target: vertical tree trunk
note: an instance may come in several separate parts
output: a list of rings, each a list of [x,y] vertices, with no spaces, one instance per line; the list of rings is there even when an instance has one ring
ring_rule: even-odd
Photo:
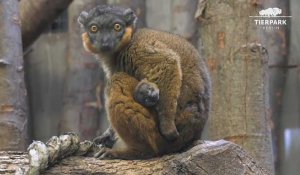
[[[245,0],[237,1],[233,0],[227,1],[219,1],[213,0],[209,1],[203,0],[199,0],[198,10],[196,14],[201,23],[201,29],[200,33],[204,46],[205,54],[211,73],[213,87],[212,108],[211,114],[208,125],[208,135],[211,140],[224,139],[232,141],[240,145],[260,161],[269,172],[273,175],[273,161],[270,128],[268,119],[269,115],[267,67],[267,53],[261,44],[261,34],[254,22],[249,16],[259,14],[253,1]]]
[[[282,109],[284,92],[284,88],[286,80],[288,66],[289,44],[289,27],[284,25],[278,29],[268,30],[263,30],[263,45],[267,48],[269,57],[269,80],[270,108],[270,113],[272,121],[273,121],[271,127],[272,131],[272,135],[274,155],[276,173],[279,172],[280,164],[280,160],[284,159],[280,155],[280,151],[283,141],[282,136],[283,130],[281,126],[282,120]],[[282,1],[280,0],[273,0],[271,1],[263,1],[263,3],[258,5],[265,9],[272,7],[277,7],[283,10],[281,15],[289,17],[289,0]]]
[[[300,18],[299,14],[300,2],[299,0],[290,0],[290,15],[293,16],[287,20],[290,21],[291,33],[288,62],[285,87],[283,95],[282,108],[282,112],[280,116],[280,121],[277,122],[280,126],[280,133],[279,137],[280,145],[279,149],[280,149],[279,159],[280,159],[279,174],[285,175],[286,174],[298,174],[300,171],[299,161],[300,149],[300,109],[300,69],[300,52],[299,48],[300,42]]]
[[[29,128],[31,132],[32,139],[45,141],[54,135],[58,135],[58,125],[60,118],[62,115],[62,98],[65,73],[66,42],[67,34],[64,30],[63,26],[67,25],[65,12],[64,15],[57,19],[57,17],[65,11],[72,0],[22,0],[19,7],[22,32],[22,41],[25,54],[24,53],[25,76],[29,98],[29,108],[31,119],[29,124]],[[51,31],[46,33],[40,37],[44,30],[50,29],[51,26]],[[35,44],[34,41],[39,38],[39,39]],[[62,26],[61,20],[65,23]],[[56,31],[52,32],[52,27]]]
[[[22,51],[22,46],[19,14],[18,7],[18,0],[1,0],[0,3],[0,52],[0,150],[26,150],[28,135],[27,131],[28,113],[27,94],[24,82],[23,62]]]
[[[197,36],[196,20],[194,19],[194,15],[197,8],[197,0],[164,0],[163,3],[159,0],[153,0],[149,1],[146,1],[146,18],[147,26],[151,28],[170,32],[178,34],[184,37],[196,45],[195,38],[199,38]]]
[[[62,99],[64,87],[64,83],[66,72],[66,59],[68,33],[64,32],[59,32],[53,33],[49,32],[49,33],[42,34],[32,46],[32,51],[25,55],[24,54],[25,70],[26,74],[25,75],[29,97],[30,117],[31,115],[30,130],[32,133],[32,139],[37,140],[46,141],[54,135],[59,135],[59,122],[62,115],[63,103]]]
[[[25,49],[32,44],[34,40],[38,37],[47,26],[53,22],[58,15],[66,9],[73,0],[22,0],[20,3],[20,16],[22,24],[22,30],[23,48],[26,48]]]
[[[103,74],[99,67],[98,63],[93,56],[85,51],[82,45],[80,28],[77,22],[77,19],[81,11],[91,9],[96,5],[106,3],[102,0],[88,0],[84,1],[80,0],[75,0],[69,8],[69,32],[67,64],[68,68],[64,93],[64,109],[60,128],[61,132],[74,132],[79,133],[81,139],[91,139],[96,136],[99,125],[100,116],[99,113],[99,103],[97,89],[103,89],[104,85],[103,80]],[[102,104],[100,111],[104,109]]]

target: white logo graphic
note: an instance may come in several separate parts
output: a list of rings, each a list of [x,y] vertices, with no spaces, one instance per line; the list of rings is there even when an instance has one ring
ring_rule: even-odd
[[[282,14],[282,9],[276,7],[274,8],[270,8],[263,10],[259,11],[259,15],[262,16],[276,16]]]

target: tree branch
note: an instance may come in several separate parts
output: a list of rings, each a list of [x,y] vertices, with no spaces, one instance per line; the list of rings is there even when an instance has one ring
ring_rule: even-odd
[[[47,26],[53,22],[58,15],[65,10],[68,6],[73,0],[22,0],[20,3],[20,15],[22,26],[22,34],[23,48],[25,49],[33,43]]]

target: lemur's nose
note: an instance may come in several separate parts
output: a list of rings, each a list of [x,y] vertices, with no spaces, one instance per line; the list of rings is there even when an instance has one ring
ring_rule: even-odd
[[[102,42],[101,45],[101,50],[104,51],[109,51],[111,49],[111,45],[107,42]]]
[[[109,51],[111,48],[109,44],[105,43],[101,45],[101,50],[104,51]]]
[[[103,35],[105,36],[102,36],[101,41],[102,44],[108,43],[109,39],[109,37],[107,35],[106,37],[104,33]]]

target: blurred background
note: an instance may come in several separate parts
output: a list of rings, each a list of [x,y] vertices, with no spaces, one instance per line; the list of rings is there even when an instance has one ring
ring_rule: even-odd
[[[29,117],[28,128],[29,134],[28,141],[37,140],[46,141],[52,136],[71,131],[79,133],[82,140],[91,139],[105,131],[108,126],[104,106],[103,92],[105,85],[105,80],[103,72],[92,55],[85,52],[82,46],[79,26],[76,19],[82,10],[87,10],[99,4],[114,4],[132,8],[138,16],[138,27],[147,27],[179,34],[187,39],[201,51],[205,50],[205,44],[201,39],[200,19],[197,13],[205,0],[119,0],[74,0],[68,2],[55,14],[55,18],[44,25],[41,35],[34,41],[23,47],[24,69],[28,95]],[[267,125],[272,128],[272,143],[276,174],[298,174],[300,170],[300,73],[299,65],[300,61],[300,18],[299,14],[300,0],[267,0],[263,1],[255,0],[248,0],[247,3],[252,3],[258,9],[264,9],[268,7],[280,7],[283,11],[283,15],[289,16],[287,25],[269,30],[259,29],[263,39],[261,39],[268,51],[269,55],[268,70],[268,91],[270,107],[267,109],[269,118]],[[23,7],[29,9],[38,7],[33,3]],[[20,0],[20,8],[22,3],[27,0]],[[205,139],[210,139],[208,135],[204,135]],[[38,14],[31,18],[39,18]],[[246,18],[250,24],[252,19]],[[226,24],[230,27],[236,27],[230,24]],[[26,10],[21,11],[21,16]]]

